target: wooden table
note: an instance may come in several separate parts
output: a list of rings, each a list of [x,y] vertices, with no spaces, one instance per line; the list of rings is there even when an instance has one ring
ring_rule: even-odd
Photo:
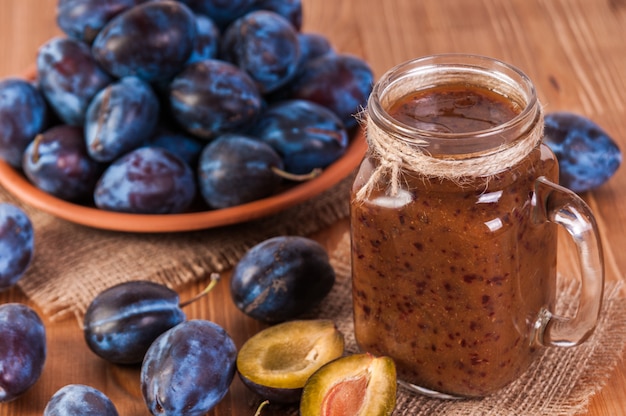
[[[390,67],[409,59],[428,54],[451,52],[477,53],[499,58],[519,67],[534,80],[546,111],[571,110],[592,118],[602,126],[626,149],[626,31],[626,0],[421,0],[304,0],[304,30],[325,33],[338,51],[360,55],[371,63],[377,78]],[[68,383],[87,383],[106,392],[115,402],[122,415],[148,415],[136,387],[136,371],[107,366],[86,348],[76,321],[71,319],[60,322],[47,322],[49,349],[48,363],[41,379],[25,396],[9,404],[0,404],[0,416],[19,415],[40,415],[49,397],[59,388]],[[38,47],[47,39],[60,33],[55,22],[55,0],[4,0],[0,9],[0,78],[19,74],[34,61]],[[626,258],[614,251],[626,245],[626,211],[622,207],[626,200],[626,176],[622,169],[611,181],[592,193],[583,195],[597,215],[604,242],[608,280],[621,279],[621,270],[626,269]],[[259,325],[236,314],[226,292],[226,285],[221,285],[210,297],[210,302],[193,304],[187,311],[189,317],[209,315],[228,328],[238,330],[233,335],[239,343],[258,330]],[[612,374],[609,384],[592,400],[589,415],[626,415],[626,365],[622,365]],[[254,399],[236,379],[228,396],[211,414],[249,416],[253,414]],[[345,219],[314,237],[332,248],[349,225]],[[12,301],[29,302],[18,289],[0,293],[0,303]],[[199,291],[199,284],[183,289],[182,297]],[[263,415],[273,415],[269,407]]]

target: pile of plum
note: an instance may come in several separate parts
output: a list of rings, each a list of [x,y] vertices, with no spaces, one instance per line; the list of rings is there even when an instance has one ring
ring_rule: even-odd
[[[328,295],[335,283],[335,273],[326,250],[314,240],[297,236],[278,236],[258,243],[245,254],[233,270],[230,283],[232,301],[246,315],[266,323],[268,327],[247,340],[238,348],[226,330],[208,319],[187,319],[184,307],[200,299],[219,283],[220,276],[214,273],[206,290],[182,303],[177,293],[163,285],[147,281],[130,281],[113,286],[99,293],[87,307],[82,328],[86,345],[96,355],[114,365],[140,365],[140,386],[146,406],[153,415],[201,416],[213,409],[227,394],[235,375],[265,403],[293,406],[299,405],[301,415],[342,414],[360,414],[392,415],[396,397],[396,373],[393,359],[365,354],[345,354],[344,336],[332,320],[300,318]],[[21,396],[35,384],[44,370],[47,354],[45,326],[37,313],[27,305],[16,303],[0,304],[0,403],[11,401]],[[44,416],[118,415],[115,405],[105,394],[89,385],[67,383],[50,398],[43,412]],[[5,204],[0,209],[16,214],[11,205]]]
[[[65,34],[47,41],[37,52],[35,83],[13,77],[0,81],[0,157],[23,173],[37,187],[61,199],[113,211],[148,214],[180,213],[191,209],[222,209],[277,194],[289,181],[310,179],[344,154],[357,120],[353,117],[365,105],[373,84],[373,74],[367,62],[355,56],[336,52],[325,35],[301,31],[303,11],[300,0],[109,0],[59,0],[57,22]]]

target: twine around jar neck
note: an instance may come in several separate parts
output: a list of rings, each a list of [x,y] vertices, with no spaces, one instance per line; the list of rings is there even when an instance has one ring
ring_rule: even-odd
[[[519,163],[543,140],[543,114],[538,104],[534,122],[524,135],[509,143],[503,140],[504,144],[489,151],[464,157],[452,156],[433,156],[426,149],[429,141],[416,138],[401,137],[393,132],[384,130],[372,120],[368,113],[365,117],[364,125],[369,155],[377,160],[377,164],[367,181],[355,195],[357,201],[364,201],[385,177],[388,187],[387,191],[390,196],[395,196],[400,191],[403,172],[409,172],[428,180],[448,180],[460,186],[473,181],[477,178],[484,178],[487,183],[489,178]]]

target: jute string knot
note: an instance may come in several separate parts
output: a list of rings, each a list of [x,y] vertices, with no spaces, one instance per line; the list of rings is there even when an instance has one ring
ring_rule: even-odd
[[[433,156],[426,148],[429,142],[423,139],[402,137],[394,132],[387,132],[382,129],[366,115],[364,124],[369,155],[377,160],[377,165],[368,180],[356,194],[356,199],[362,201],[368,198],[373,191],[385,177],[388,195],[395,196],[401,188],[402,177],[405,171],[428,180],[449,180],[460,186],[472,182],[477,178],[484,178],[487,182],[490,177],[519,163],[541,142],[543,135],[543,115],[539,112],[538,121],[523,136],[509,143],[502,139],[503,144],[492,149],[475,154],[451,156]]]

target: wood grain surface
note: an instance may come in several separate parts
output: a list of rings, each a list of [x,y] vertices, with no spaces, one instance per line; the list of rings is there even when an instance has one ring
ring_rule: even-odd
[[[568,110],[580,113],[597,121],[626,150],[626,0],[472,0],[304,0],[304,31],[320,32],[328,36],[336,50],[357,55],[368,60],[378,78],[389,68],[406,60],[428,54],[458,52],[487,55],[504,60],[523,69],[535,83],[546,111]],[[60,322],[47,322],[49,350],[48,362],[42,378],[24,397],[7,404],[0,404],[0,416],[19,416],[41,415],[46,402],[57,389],[68,383],[86,383],[100,389],[112,398],[122,415],[149,415],[137,388],[137,370],[110,366],[96,357],[86,348],[76,321],[70,319]],[[56,0],[0,0],[0,78],[21,74],[35,59],[38,47],[50,37],[61,34],[55,23]],[[607,280],[619,280],[626,267],[626,256],[619,254],[626,245],[626,175],[622,169],[606,185],[583,196],[595,212],[604,242]],[[187,311],[189,317],[208,317],[230,330],[238,345],[261,328],[259,324],[242,316],[230,302],[226,284],[221,286],[204,301],[194,304]],[[609,416],[626,415],[626,365],[622,364],[611,376],[609,383],[592,400],[588,415]],[[236,379],[229,394],[210,415],[252,416],[258,400]],[[314,236],[330,248],[338,242],[348,225],[347,219]],[[29,302],[18,289],[0,293],[0,303],[15,301]],[[185,298],[201,289],[204,283],[184,288],[181,296]],[[263,415],[277,414],[269,406]]]

